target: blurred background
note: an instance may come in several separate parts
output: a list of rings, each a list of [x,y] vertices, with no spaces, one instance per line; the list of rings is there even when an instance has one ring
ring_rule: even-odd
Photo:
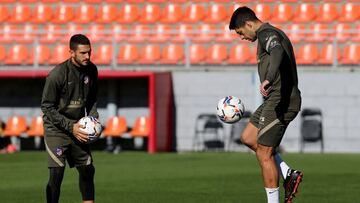
[[[360,1],[324,0],[320,1],[268,0],[251,1],[205,0],[186,1],[182,0],[125,0],[67,0],[63,1],[53,0],[0,0],[0,108],[1,132],[0,147],[6,152],[43,149],[43,134],[40,104],[43,87],[47,73],[57,64],[69,58],[68,45],[70,36],[79,33],[87,35],[91,40],[93,52],[91,60],[98,65],[100,80],[98,106],[100,117],[105,129],[101,139],[94,145],[94,149],[115,151],[126,150],[143,150],[153,153],[161,151],[248,151],[237,139],[246,120],[262,101],[259,93],[256,58],[256,43],[243,42],[227,28],[233,10],[244,5],[253,8],[260,19],[282,29],[292,39],[298,65],[299,85],[303,98],[302,110],[288,129],[279,149],[288,152],[360,152],[359,122],[360,82]],[[232,125],[220,123],[215,117],[217,101],[227,95],[237,96],[244,102],[247,114],[239,123]]]

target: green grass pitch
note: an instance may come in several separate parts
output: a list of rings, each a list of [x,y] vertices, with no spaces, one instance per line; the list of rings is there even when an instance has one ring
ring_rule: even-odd
[[[254,154],[250,153],[162,153],[151,155],[141,152],[127,152],[116,155],[102,152],[94,152],[96,172],[95,180],[96,184],[96,202],[101,203],[201,203],[206,202],[213,203],[240,203],[267,202],[258,165]],[[305,203],[336,203],[352,203],[359,202],[358,194],[360,187],[360,154],[286,154],[282,156],[290,165],[303,170],[304,178],[294,202]],[[45,187],[48,176],[45,152],[22,152],[14,154],[0,155],[0,202],[9,203],[34,203],[45,202]],[[77,203],[82,201],[78,187],[78,178],[76,169],[66,169],[62,187],[60,202],[65,203]],[[281,200],[283,197],[284,190],[281,186]]]

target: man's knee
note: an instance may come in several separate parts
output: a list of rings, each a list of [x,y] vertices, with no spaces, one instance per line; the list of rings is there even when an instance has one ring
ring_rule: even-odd
[[[260,144],[259,143],[256,151],[256,155],[258,159],[260,162],[267,161],[271,160],[273,155],[274,155],[275,152],[273,147],[269,146],[265,146]]]
[[[89,165],[88,165],[77,167],[77,168],[79,172],[80,178],[84,180],[92,180],[94,176],[95,172],[95,169],[93,165],[91,164]]]

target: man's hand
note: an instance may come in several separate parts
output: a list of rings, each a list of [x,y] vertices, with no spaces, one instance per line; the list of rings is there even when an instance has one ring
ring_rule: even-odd
[[[80,128],[84,128],[85,127],[79,124],[80,123],[75,123],[73,126],[73,134],[75,137],[76,138],[81,142],[87,142],[88,140],[88,136],[87,134],[82,132],[80,129]]]
[[[269,81],[267,80],[266,80],[262,82],[260,86],[260,90],[261,94],[265,97],[267,97],[272,89],[272,86],[271,86]]]

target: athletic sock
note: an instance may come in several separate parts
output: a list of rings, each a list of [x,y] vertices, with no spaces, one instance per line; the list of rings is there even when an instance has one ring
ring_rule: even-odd
[[[282,175],[283,179],[286,179],[287,175],[287,173],[290,168],[282,159],[279,153],[276,153],[274,157],[279,170],[280,170],[280,174]]]
[[[265,189],[267,196],[268,203],[279,203],[279,187],[275,188],[265,188]]]

